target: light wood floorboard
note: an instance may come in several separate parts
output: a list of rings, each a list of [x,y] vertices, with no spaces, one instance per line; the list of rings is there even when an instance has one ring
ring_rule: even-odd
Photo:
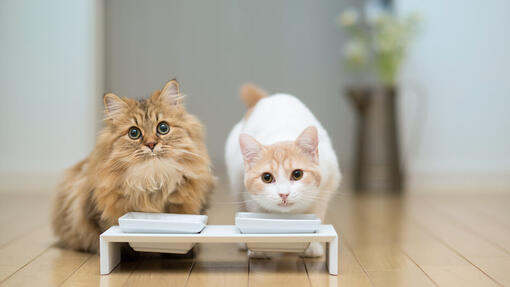
[[[325,221],[334,225],[340,236],[339,252],[340,275],[331,277],[327,272],[324,258],[312,259],[292,255],[276,256],[270,259],[248,259],[245,251],[240,250],[236,244],[207,244],[196,247],[193,256],[179,258],[155,254],[138,256],[126,259],[108,276],[99,276],[99,255],[60,249],[56,246],[49,222],[52,195],[48,192],[28,193],[10,193],[3,190],[0,194],[0,285],[5,286],[215,286],[436,286],[510,286],[510,194],[492,193],[467,194],[411,193],[403,197],[387,196],[354,196],[340,192],[331,202]],[[210,224],[232,224],[237,205],[221,181],[209,207]]]

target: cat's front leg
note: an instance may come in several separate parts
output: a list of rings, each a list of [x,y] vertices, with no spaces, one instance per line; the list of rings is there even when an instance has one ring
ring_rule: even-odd
[[[324,255],[324,249],[321,243],[317,242],[311,242],[309,246],[304,252],[302,255],[304,257],[312,257],[310,258],[316,257],[320,257]]]
[[[167,200],[168,201],[165,207],[165,212],[170,213],[193,214],[199,214],[205,211],[208,195],[214,187],[214,178],[208,174],[199,179],[187,179],[184,183],[177,185],[176,189],[170,194]]]
[[[321,243],[317,242],[311,242],[308,248],[303,252],[302,256],[305,257],[320,257],[324,255],[324,249]],[[316,214],[321,220],[321,222],[324,222],[325,214],[326,214],[327,206],[319,205],[317,205],[312,211],[312,213]]]

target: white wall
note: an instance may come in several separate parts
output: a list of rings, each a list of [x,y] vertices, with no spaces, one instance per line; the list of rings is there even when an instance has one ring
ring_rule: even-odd
[[[311,4],[307,1],[280,1],[238,2],[225,0],[219,2],[153,1],[146,5],[139,1],[108,1],[106,17],[107,89],[124,96],[139,97],[147,95],[170,77],[177,76],[190,96],[187,100],[190,110],[202,118],[208,129],[208,145],[217,165],[221,164],[223,143],[228,131],[245,110],[235,96],[238,85],[245,81],[255,81],[274,91],[289,91],[301,97],[329,129],[345,170],[349,164],[354,133],[351,109],[339,93],[346,76],[339,63],[342,39],[333,22],[335,14],[355,3],[329,1]],[[401,99],[404,144],[410,189],[417,189],[491,189],[510,190],[510,97],[510,34],[507,30],[510,25],[510,1],[441,1],[397,0],[397,9],[402,12],[417,10],[423,14],[424,22],[421,35],[411,52],[403,73],[404,93]],[[40,183],[32,176],[53,174],[85,157],[92,149],[103,90],[103,1],[61,1],[1,0],[0,8],[0,189],[20,183]],[[420,91],[423,97],[416,97],[412,91]]]
[[[0,143],[0,173],[3,185],[15,175],[28,175],[55,174],[86,156],[92,148],[95,138],[96,101],[103,93],[102,55],[103,51],[102,20],[103,6],[102,1],[81,0],[77,1],[57,0],[46,1],[2,0],[0,6],[0,128],[2,132]]]
[[[510,16],[510,0],[468,1],[458,0],[450,1],[434,0],[430,1],[414,0],[397,0],[397,8],[402,13],[416,11],[421,12],[424,20],[421,34],[410,55],[402,76],[404,84],[408,93],[404,94],[402,107],[408,155],[409,182],[411,189],[475,189],[480,191],[495,189],[510,191],[510,85]],[[418,125],[414,125],[417,111],[423,112],[425,116]],[[410,92],[420,92],[424,98],[418,99]]]
[[[203,121],[207,130],[207,145],[215,166],[221,170],[225,140],[232,126],[241,119],[245,109],[237,94],[239,87],[247,81],[257,83],[271,92],[291,92],[304,101],[329,131],[343,167],[347,169],[349,165],[354,132],[352,109],[342,94],[342,84],[346,82],[346,75],[342,70],[341,51],[344,40],[341,32],[335,25],[336,16],[346,7],[360,5],[354,0],[327,0],[322,1],[290,0],[233,1],[229,0],[207,1],[159,1],[111,0],[106,3],[106,90],[122,96],[137,98],[146,97],[153,91],[161,88],[165,81],[177,77],[188,96],[185,101],[190,111]]]

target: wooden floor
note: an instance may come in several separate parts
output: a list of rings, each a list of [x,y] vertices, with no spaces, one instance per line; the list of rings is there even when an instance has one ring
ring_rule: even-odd
[[[53,245],[55,241],[49,225],[49,211],[51,203],[51,193],[11,193],[0,190],[0,281],[2,286],[190,286],[361,286],[510,286],[510,193],[478,194],[469,193],[457,194],[411,193],[404,197],[390,197],[372,196],[356,197],[345,194],[338,194],[331,203],[326,222],[334,225],[341,238],[339,251],[340,271],[339,276],[329,276],[323,259],[303,259],[296,256],[284,256],[268,260],[258,259],[249,260],[244,252],[238,251],[237,246],[230,244],[216,244],[202,245],[196,252],[195,258],[183,258],[179,259],[157,256],[125,261],[108,276],[99,276],[99,256],[59,249]],[[209,216],[211,224],[233,224],[233,218],[236,207],[224,187],[220,186],[212,199]]]

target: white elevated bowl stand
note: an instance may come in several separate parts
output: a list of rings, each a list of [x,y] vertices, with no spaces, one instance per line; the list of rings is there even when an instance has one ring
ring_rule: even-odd
[[[200,233],[192,234],[167,234],[145,233],[123,233],[118,226],[113,226],[100,235],[100,273],[104,275],[108,274],[120,263],[121,257],[120,247],[122,243],[136,242],[151,243],[273,243],[291,243],[314,242],[326,242],[326,261],[330,275],[338,275],[338,235],[332,225],[321,225],[317,232],[313,233],[287,234],[242,234],[235,225],[207,225]]]

